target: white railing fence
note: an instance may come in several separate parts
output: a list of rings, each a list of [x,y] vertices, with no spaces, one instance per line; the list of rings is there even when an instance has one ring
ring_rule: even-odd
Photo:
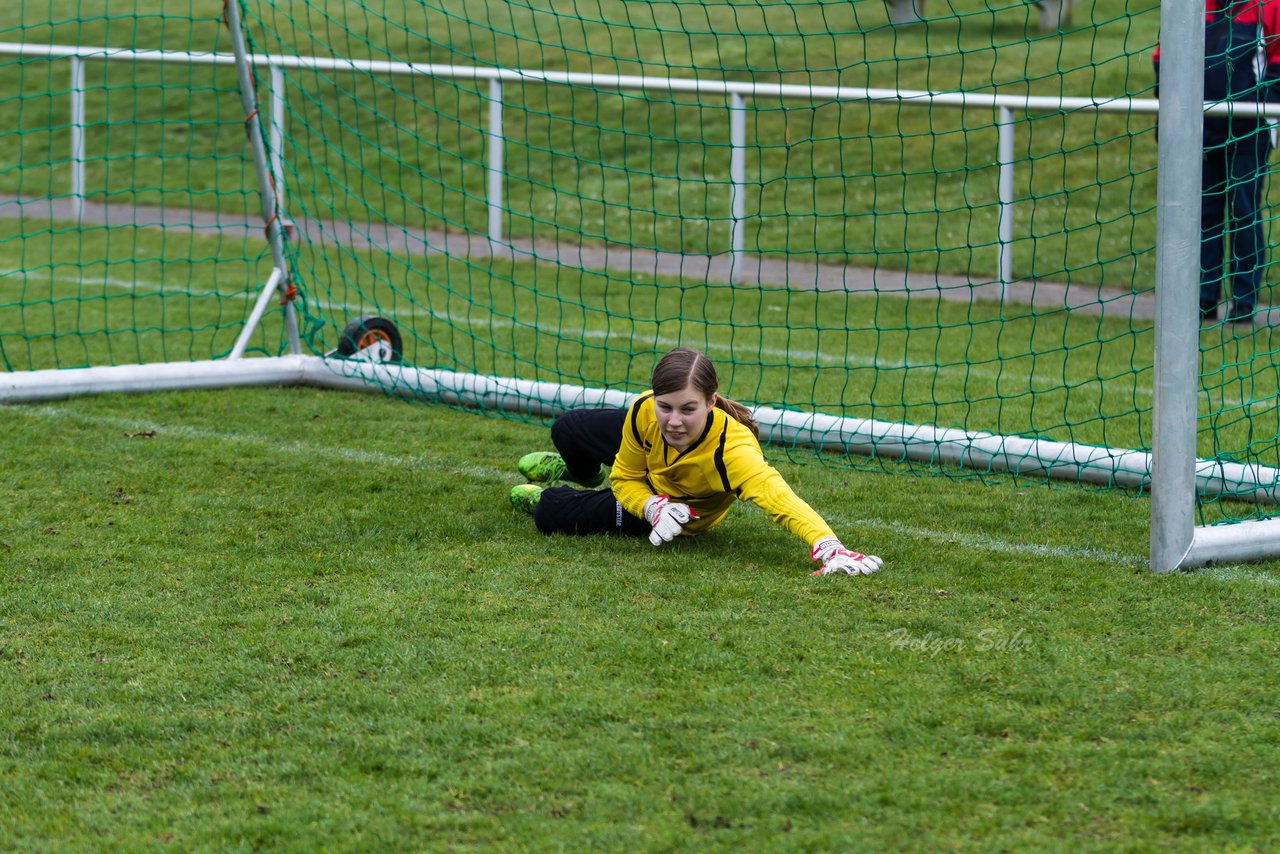
[[[657,91],[725,97],[729,118],[730,142],[729,184],[731,221],[731,268],[736,275],[744,269],[745,233],[746,112],[752,99],[888,103],[905,107],[943,107],[993,110],[998,183],[997,271],[999,284],[1006,287],[1013,282],[1015,131],[1018,114],[1085,113],[1156,114],[1159,102],[1153,99],[1021,96],[968,92],[941,92],[670,77],[638,76],[279,55],[253,55],[250,62],[266,71],[270,81],[269,136],[271,167],[283,209],[286,189],[284,168],[287,110],[285,72],[290,69],[314,71],[354,71],[374,75],[402,75],[488,81],[486,141],[488,239],[496,245],[505,242],[503,96],[503,83],[542,84],[615,91]],[[0,54],[25,58],[67,59],[70,64],[71,132],[71,195],[77,212],[82,211],[85,197],[85,60],[145,63],[235,65],[233,54],[182,52],[0,42]],[[1233,111],[1280,116],[1280,105],[1267,108],[1246,105]],[[1232,112],[1232,105],[1206,105],[1208,113]]]

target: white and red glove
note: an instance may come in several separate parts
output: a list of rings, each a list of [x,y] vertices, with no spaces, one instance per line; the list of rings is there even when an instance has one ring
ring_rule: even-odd
[[[845,548],[838,538],[828,537],[815,544],[811,552],[811,558],[823,564],[811,574],[815,576],[823,576],[832,574],[859,575],[868,575],[880,569],[884,563],[880,557],[858,553]]]
[[[671,501],[668,495],[662,494],[649,498],[644,505],[644,517],[653,526],[649,538],[653,546],[659,546],[665,542],[669,542],[681,533],[685,524],[699,517],[688,505]]]

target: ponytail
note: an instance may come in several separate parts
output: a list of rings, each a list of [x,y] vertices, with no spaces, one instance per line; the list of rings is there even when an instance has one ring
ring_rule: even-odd
[[[748,428],[757,439],[759,439],[759,429],[751,411],[745,406],[733,400],[723,396],[717,396],[716,406],[732,418]]]

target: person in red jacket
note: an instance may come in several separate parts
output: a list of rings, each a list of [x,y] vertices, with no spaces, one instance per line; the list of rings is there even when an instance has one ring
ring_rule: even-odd
[[[1260,212],[1269,155],[1275,144],[1275,122],[1257,116],[1206,116],[1204,120],[1204,157],[1202,167],[1202,221],[1200,310],[1202,322],[1217,322],[1227,264],[1225,245],[1230,244],[1230,303],[1226,318],[1234,323],[1252,324],[1266,262],[1266,243]],[[1260,103],[1280,98],[1280,91],[1274,91],[1280,79],[1280,0],[1206,0],[1204,98],[1206,102],[1234,100]],[[1154,57],[1157,81],[1159,77],[1159,48]]]

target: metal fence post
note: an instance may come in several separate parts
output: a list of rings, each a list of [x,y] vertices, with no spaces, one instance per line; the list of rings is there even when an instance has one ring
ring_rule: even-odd
[[[1009,295],[1008,291],[1013,282],[1013,255],[1012,251],[1014,215],[1014,129],[1012,112],[1008,107],[1000,106],[998,112],[998,162],[999,166],[998,185],[999,210],[998,215],[998,272],[1001,289],[1001,304],[1007,302]]]
[[[85,196],[85,75],[83,58],[73,55],[70,59],[71,79],[70,84],[71,106],[70,113],[70,140],[71,192],[76,223],[81,224],[83,219]]]
[[[503,239],[504,150],[505,144],[503,133],[503,99],[502,82],[496,77],[490,80],[489,88],[488,121],[486,132],[488,144],[487,171],[488,234],[491,246],[491,251],[495,251]]]
[[[730,94],[730,142],[731,152],[730,165],[731,201],[731,254],[730,283],[738,281],[742,275],[745,240],[745,104],[743,96],[735,92]]]
[[[283,69],[278,65],[273,63],[269,65],[271,85],[270,142],[269,147],[275,188],[279,204],[280,216],[286,217],[286,197],[284,175],[284,161],[283,152],[285,133],[286,100],[284,89],[285,83]]]

